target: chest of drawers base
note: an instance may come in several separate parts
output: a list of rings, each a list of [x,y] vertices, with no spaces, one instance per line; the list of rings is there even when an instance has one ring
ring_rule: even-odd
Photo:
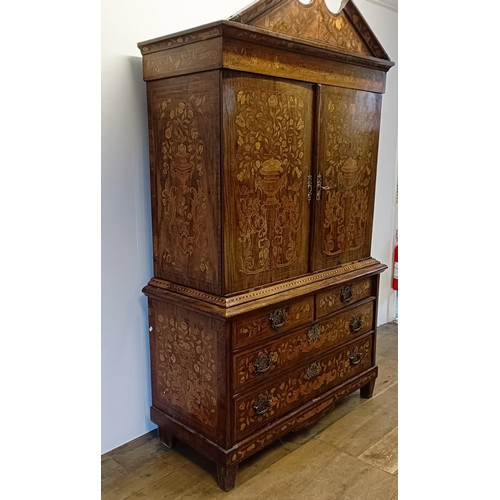
[[[160,438],[169,448],[176,437],[216,463],[218,484],[225,492],[233,488],[239,463],[287,433],[309,426],[335,407],[335,401],[359,389],[361,397],[370,398],[378,372],[375,360],[377,299],[379,276],[386,266],[371,264],[370,269],[338,276],[332,281],[318,282],[303,293],[289,290],[248,303],[235,314],[233,310],[205,301],[203,307],[199,299],[169,290],[169,286],[146,286],[144,292],[148,295],[151,354],[152,390],[151,420],[158,425]]]

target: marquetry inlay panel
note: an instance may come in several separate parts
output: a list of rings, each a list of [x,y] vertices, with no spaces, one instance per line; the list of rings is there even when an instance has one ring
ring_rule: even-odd
[[[313,257],[314,269],[317,270],[368,257],[370,252],[379,128],[380,112],[380,94],[323,86],[321,91],[320,152],[319,172],[322,176],[321,182],[324,188],[318,197],[318,216],[315,222],[315,238],[316,246]]]
[[[209,428],[214,435],[216,429],[218,410],[217,372],[218,368],[217,357],[217,339],[224,327],[222,322],[215,320],[209,320],[204,316],[165,302],[154,301],[153,318],[154,326],[151,332],[153,349],[154,404],[160,408],[171,409],[183,420],[193,422],[201,429]]]
[[[227,291],[249,288],[302,273],[307,270],[307,251],[309,208],[306,200],[307,178],[311,169],[312,90],[310,86],[228,72],[224,80],[224,105],[228,113],[224,126],[226,150],[225,155],[225,181],[228,219],[234,222],[235,229],[226,232],[226,273]]]
[[[369,279],[362,280],[332,288],[318,294],[315,299],[316,301],[316,313],[317,317],[321,317],[338,310],[348,305],[369,297],[375,294],[375,290],[373,289],[372,278],[367,278]]]
[[[218,201],[219,177],[217,165],[219,161],[219,144],[212,139],[219,126],[219,114],[218,73],[205,73],[197,78],[181,77],[150,83],[150,120],[152,139],[152,187],[153,201],[157,208],[153,213],[155,218],[153,222],[158,229],[155,233],[154,248],[155,275],[181,284],[194,286],[209,291],[220,292],[220,259],[217,244],[220,232],[220,215],[217,209]]]
[[[234,344],[237,348],[257,342],[262,342],[278,334],[297,327],[313,320],[314,318],[314,298],[310,295],[309,297],[290,303],[280,304],[272,308],[266,308],[255,314],[237,319],[233,322]],[[283,324],[278,329],[274,328],[270,319],[271,315],[278,311],[283,311]]]
[[[371,55],[370,51],[343,11],[338,14],[334,14],[329,11],[323,0],[314,0],[308,5],[301,4],[298,0],[290,0],[253,23],[253,25],[271,30],[276,32],[320,42],[335,46],[351,52],[367,55]]]

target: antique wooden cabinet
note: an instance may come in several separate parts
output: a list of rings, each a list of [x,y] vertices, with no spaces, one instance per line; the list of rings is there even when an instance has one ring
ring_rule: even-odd
[[[333,408],[338,399],[360,388],[361,397],[370,398],[377,373],[375,354],[377,301],[379,274],[387,267],[370,256],[381,103],[387,71],[393,64],[352,1],[345,2],[339,14],[331,13],[322,0],[305,5],[296,0],[260,0],[230,19],[140,43],[147,86],[150,151],[154,276],[143,290],[149,301],[152,390],[151,419],[158,425],[160,438],[169,447],[177,437],[216,462],[218,483],[225,491],[233,488],[239,463],[286,433],[303,428]]]

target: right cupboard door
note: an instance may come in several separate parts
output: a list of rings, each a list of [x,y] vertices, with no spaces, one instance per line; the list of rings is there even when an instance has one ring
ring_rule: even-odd
[[[365,258],[370,256],[371,241],[379,131],[381,95],[363,91],[327,86],[320,86],[318,146],[313,236],[313,243],[311,256],[313,272]]]

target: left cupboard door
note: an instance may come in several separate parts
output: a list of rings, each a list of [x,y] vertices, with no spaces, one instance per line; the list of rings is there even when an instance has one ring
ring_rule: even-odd
[[[310,209],[312,151],[313,89],[310,84],[237,72],[225,71],[223,75],[224,202],[224,252],[226,293],[232,293],[294,277],[308,272]]]

